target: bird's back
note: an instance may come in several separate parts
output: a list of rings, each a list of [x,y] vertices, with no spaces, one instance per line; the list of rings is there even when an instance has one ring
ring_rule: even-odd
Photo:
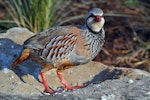
[[[84,47],[85,41],[84,42],[83,32],[81,29],[71,26],[58,26],[60,27],[51,28],[45,31],[41,32],[25,41],[24,46],[25,48],[29,48],[34,52],[32,52],[34,56],[34,57],[31,58],[42,58],[39,60],[44,60],[44,61],[53,65],[54,66],[61,66],[61,64],[66,63],[69,65],[78,65],[82,63],[86,63],[87,61],[86,56],[89,56],[87,51],[85,50],[89,48],[86,48]],[[80,51],[82,51],[82,54],[79,54]]]

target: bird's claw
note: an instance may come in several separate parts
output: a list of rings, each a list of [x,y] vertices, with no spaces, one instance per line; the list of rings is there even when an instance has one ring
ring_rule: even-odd
[[[50,89],[45,89],[44,92],[50,94],[55,94],[55,91],[54,91]]]
[[[65,91],[66,90],[72,91],[74,89],[78,89],[86,87],[88,85],[84,85],[82,86],[77,86],[69,87],[65,87]]]

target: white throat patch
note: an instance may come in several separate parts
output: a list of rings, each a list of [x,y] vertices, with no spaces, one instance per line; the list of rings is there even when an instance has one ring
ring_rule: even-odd
[[[103,19],[102,17],[100,22],[96,22],[95,23],[94,18],[91,17],[87,19],[87,24],[90,29],[95,32],[99,32],[103,26],[105,22],[104,17]]]

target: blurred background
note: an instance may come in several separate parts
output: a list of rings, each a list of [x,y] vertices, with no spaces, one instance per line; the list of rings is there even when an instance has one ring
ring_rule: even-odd
[[[87,13],[89,9],[95,7],[102,8],[104,12],[104,15],[106,22],[104,27],[106,32],[105,44],[103,50],[99,54],[94,60],[100,62],[104,64],[113,66],[120,67],[136,68],[148,71],[150,72],[150,0],[0,0],[0,33],[6,32],[7,29],[14,27],[24,27],[35,33],[35,34],[39,32],[55,26],[62,25],[83,25],[85,22],[85,18]]]

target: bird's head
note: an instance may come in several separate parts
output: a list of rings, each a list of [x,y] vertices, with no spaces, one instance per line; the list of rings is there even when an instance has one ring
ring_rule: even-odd
[[[89,10],[88,15],[86,20],[86,24],[90,30],[91,30],[96,33],[100,31],[103,26],[105,22],[104,18],[103,17],[103,11],[99,8],[91,8],[93,9]]]

